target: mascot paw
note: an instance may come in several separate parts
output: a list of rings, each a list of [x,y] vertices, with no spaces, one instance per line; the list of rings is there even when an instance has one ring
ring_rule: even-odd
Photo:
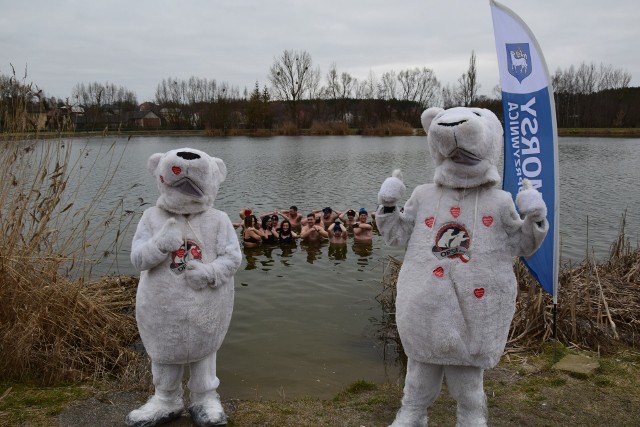
[[[185,271],[186,277],[186,282],[188,286],[195,290],[200,290],[208,286],[215,287],[215,278],[210,278],[206,266],[202,263],[197,261],[193,261],[188,263]]]
[[[395,206],[400,198],[402,197],[406,188],[402,180],[402,174],[400,170],[395,170],[391,177],[387,178],[382,184],[378,196],[378,203],[384,206]]]
[[[194,423],[199,427],[210,426],[221,426],[227,424],[228,419],[224,411],[217,393],[213,392],[208,392],[206,393],[192,393],[192,403],[188,409]]]
[[[170,218],[165,223],[159,232],[153,237],[160,251],[164,253],[169,253],[178,250],[183,244],[183,240],[182,233],[174,218]]]
[[[525,179],[523,182],[523,188],[516,197],[516,205],[520,213],[526,217],[530,218],[534,222],[541,222],[547,217],[547,209],[541,193],[532,187],[530,181]]]
[[[130,412],[126,418],[126,424],[130,427],[145,427],[159,425],[180,417],[183,411],[183,403],[181,397],[169,398],[164,398],[157,395],[154,395],[141,407]]]

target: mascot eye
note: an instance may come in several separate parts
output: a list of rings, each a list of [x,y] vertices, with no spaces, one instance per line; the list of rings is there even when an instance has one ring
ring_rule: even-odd
[[[478,112],[474,112],[474,114],[480,117],[481,116]]]
[[[179,152],[178,151],[177,156],[182,158],[186,160],[193,160],[198,159],[201,157],[198,154],[190,152]]]

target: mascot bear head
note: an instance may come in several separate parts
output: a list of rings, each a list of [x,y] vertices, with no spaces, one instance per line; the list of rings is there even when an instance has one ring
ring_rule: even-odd
[[[445,110],[441,108],[434,107],[425,110],[421,117],[421,121],[427,136],[428,147],[436,165],[434,180],[439,185],[454,188],[469,188],[485,185],[494,185],[501,183],[501,177],[496,168],[502,152],[503,130],[500,122],[494,113],[486,109],[478,108],[457,107]]]
[[[154,154],[148,159],[147,168],[156,180],[160,196],[157,202],[157,206],[170,212],[178,214],[191,214],[204,211],[212,207],[220,185],[226,178],[227,170],[223,161],[196,149],[184,148]]]

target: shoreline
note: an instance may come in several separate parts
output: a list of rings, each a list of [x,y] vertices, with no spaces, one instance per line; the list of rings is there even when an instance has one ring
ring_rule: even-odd
[[[349,129],[347,133],[318,133],[311,129],[300,129],[297,134],[288,134],[275,129],[261,129],[257,130],[233,129],[225,134],[218,131],[196,130],[142,130],[120,131],[90,131],[68,132],[40,132],[18,133],[7,133],[0,135],[0,140],[25,139],[41,139],[45,140],[61,138],[122,137],[152,137],[163,136],[194,137],[231,138],[240,136],[244,137],[265,138],[277,136],[374,136],[383,137],[406,136],[425,136],[425,131],[420,128],[413,128],[412,133],[396,133],[390,130],[385,130],[370,134],[364,129]],[[640,138],[640,128],[558,128],[558,137],[596,137],[619,138]]]
[[[506,352],[497,367],[485,371],[484,389],[488,400],[490,425],[498,427],[509,427],[515,425],[631,425],[640,418],[640,390],[635,386],[640,378],[640,355],[636,349],[622,349],[614,355],[602,356],[596,352],[575,350],[556,343],[549,343],[539,352]],[[402,396],[402,385],[358,380],[328,399],[310,397],[289,399],[284,393],[280,400],[241,400],[221,392],[222,404],[229,418],[229,427],[262,426],[296,427],[304,425],[329,427],[339,425],[385,427],[393,420]],[[0,425],[36,425],[46,427],[83,427],[89,425],[123,425],[127,413],[142,404],[152,393],[139,387],[132,388],[110,383],[100,382],[50,387],[42,387],[5,383],[0,391]],[[444,388],[428,412],[432,425],[455,425],[456,402]],[[599,364],[599,368],[590,374],[579,374],[557,368],[553,365],[567,355],[577,355]],[[165,425],[175,427],[192,426],[191,417],[184,412],[181,417]]]

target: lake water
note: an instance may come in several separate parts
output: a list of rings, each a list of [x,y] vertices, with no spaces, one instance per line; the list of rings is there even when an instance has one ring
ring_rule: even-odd
[[[389,254],[402,258],[402,249],[385,247],[380,236],[375,235],[372,247],[358,247],[349,242],[345,251],[334,251],[326,245],[313,249],[299,243],[294,249],[276,247],[245,251],[244,261],[236,277],[236,298],[232,323],[218,358],[221,392],[225,398],[258,398],[275,399],[307,396],[328,397],[355,380],[396,381],[400,371],[393,348],[385,348],[376,335],[382,311],[375,298],[381,291],[383,262]],[[115,143],[115,152],[125,152],[115,176],[100,199],[98,210],[117,209],[134,212],[132,226],[122,230],[117,250],[96,248],[104,257],[94,269],[94,274],[136,274],[129,262],[129,247],[139,214],[158,197],[155,184],[146,170],[147,158],[154,153],[184,147],[196,148],[223,159],[227,164],[228,176],[218,195],[216,207],[228,213],[233,221],[240,221],[238,213],[245,205],[260,213],[297,205],[303,214],[328,206],[340,210],[365,208],[370,212],[375,210],[378,188],[394,168],[403,169],[408,197],[415,186],[432,180],[433,166],[423,137],[282,137],[264,138],[146,137],[73,140],[76,155],[99,160],[83,182],[75,206],[91,201],[109,168],[105,147]],[[560,138],[560,232],[563,263],[582,261],[591,250],[600,258],[606,257],[610,245],[617,235],[622,214],[626,211],[627,233],[636,246],[640,227],[640,139]]]

